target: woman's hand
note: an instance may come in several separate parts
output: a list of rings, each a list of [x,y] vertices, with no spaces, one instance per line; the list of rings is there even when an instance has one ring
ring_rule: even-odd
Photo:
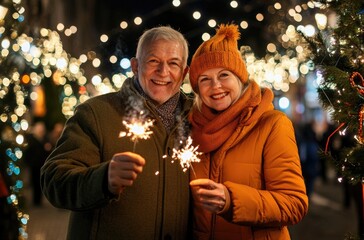
[[[213,213],[217,213],[221,211],[224,207],[226,203],[225,188],[226,188],[223,184],[217,183],[209,179],[197,179],[191,181],[190,184],[192,192],[193,197],[198,206],[200,205],[207,210]]]

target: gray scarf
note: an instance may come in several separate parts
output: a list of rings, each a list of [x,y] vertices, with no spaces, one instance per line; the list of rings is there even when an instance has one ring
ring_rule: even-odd
[[[176,122],[176,116],[178,116],[177,112],[181,112],[181,105],[179,100],[180,96],[180,92],[177,93],[164,103],[160,105],[156,105],[152,99],[145,93],[140,85],[139,81],[135,78],[134,77],[134,82],[135,86],[138,91],[155,109],[168,133],[169,133]]]

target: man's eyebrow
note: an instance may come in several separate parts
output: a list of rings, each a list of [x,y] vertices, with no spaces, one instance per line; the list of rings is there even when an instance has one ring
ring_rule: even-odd
[[[173,60],[182,61],[182,58],[175,57],[171,59],[168,60]]]

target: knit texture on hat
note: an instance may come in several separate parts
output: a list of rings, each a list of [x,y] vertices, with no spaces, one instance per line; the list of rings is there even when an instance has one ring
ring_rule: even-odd
[[[239,77],[239,78],[244,84],[248,79],[248,75],[247,71],[246,66],[238,49],[237,41],[240,37],[240,34],[238,30],[238,26],[233,24],[227,25],[221,24],[217,30],[215,35],[207,41],[203,42],[196,51],[191,60],[189,76],[191,85],[194,91],[198,92],[197,82],[199,75],[203,73],[206,69],[222,67],[229,70]]]

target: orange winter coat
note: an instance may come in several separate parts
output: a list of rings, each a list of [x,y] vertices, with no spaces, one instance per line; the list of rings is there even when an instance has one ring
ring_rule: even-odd
[[[204,154],[201,158],[201,162],[192,164],[196,175],[191,174],[191,178],[209,178],[226,186],[230,196],[227,200],[225,207],[220,214],[214,215],[198,206],[194,206],[194,239],[201,239],[228,240],[232,239],[257,240],[283,240],[290,239],[287,226],[298,223],[304,217],[308,210],[308,200],[302,175],[299,157],[292,123],[282,112],[275,110],[267,110],[258,118],[250,124],[245,126],[239,123],[230,137],[213,153]]]

